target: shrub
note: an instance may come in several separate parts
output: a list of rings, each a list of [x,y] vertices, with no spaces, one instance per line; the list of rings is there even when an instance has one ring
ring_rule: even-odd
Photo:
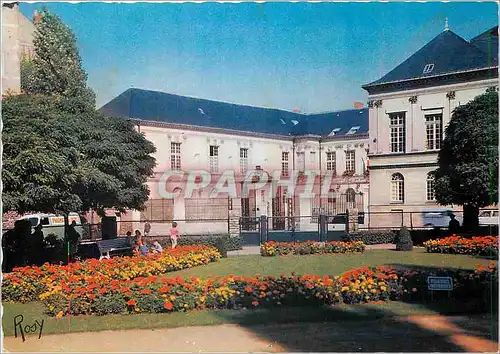
[[[220,237],[215,239],[215,246],[222,257],[225,258],[227,257],[227,241],[225,237]]]
[[[413,243],[409,231],[406,227],[403,227],[400,231],[398,237],[396,245],[396,250],[399,251],[412,251],[413,247]]]
[[[395,242],[396,234],[393,230],[361,230],[354,234],[345,235],[346,240],[351,241],[362,241],[366,245],[382,244],[393,243]]]
[[[227,244],[227,251],[232,251],[241,250],[242,248],[243,241],[241,237],[238,235],[234,236],[226,235],[227,236],[226,240]]]

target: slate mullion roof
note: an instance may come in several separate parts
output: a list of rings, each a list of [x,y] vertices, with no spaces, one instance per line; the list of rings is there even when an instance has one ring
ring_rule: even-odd
[[[360,127],[351,137],[366,135],[368,131],[368,109],[356,109],[316,114],[304,114],[277,109],[242,105],[183,96],[162,92],[133,88],[127,90],[103,106],[100,110],[104,115],[123,117],[143,121],[162,123],[167,123],[184,127],[203,127],[217,129],[224,129],[229,133],[234,134],[239,131],[290,137],[297,136],[328,136],[334,128],[338,128],[337,136],[345,135],[351,128],[356,126]]]
[[[410,84],[400,85],[404,82],[426,79],[427,86],[437,83],[429,79],[436,78],[441,81],[443,76],[450,75],[468,73],[474,71],[485,70],[498,67],[498,27],[495,27],[474,38],[469,42],[467,41],[450,30],[446,30],[442,32],[407,59],[381,78],[362,87],[371,93],[375,91],[377,87],[392,85],[396,91],[399,85],[402,89],[412,88]],[[470,76],[466,79],[472,79]],[[490,49],[493,47],[497,49]]]

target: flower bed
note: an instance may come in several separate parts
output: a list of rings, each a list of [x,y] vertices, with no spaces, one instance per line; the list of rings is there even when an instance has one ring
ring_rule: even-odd
[[[365,246],[362,241],[346,242],[339,242],[335,241],[327,242],[316,242],[312,241],[298,242],[278,242],[270,241],[261,245],[260,251],[262,256],[269,256],[288,255],[293,254],[297,255],[316,254],[336,253],[359,252],[364,252]]]
[[[238,276],[217,277],[205,279],[193,278],[171,278],[152,276],[136,278],[130,281],[123,282],[118,280],[102,283],[99,278],[89,278],[84,281],[65,282],[55,285],[40,297],[44,302],[50,314],[57,317],[66,315],[95,314],[154,313],[210,309],[235,309],[278,306],[325,305],[346,304],[393,300],[413,300],[428,297],[426,279],[427,275],[446,275],[454,278],[454,288],[449,297],[457,299],[475,298],[487,294],[498,287],[498,274],[496,265],[492,264],[489,268],[483,267],[474,271],[441,271],[403,270],[390,267],[363,267],[350,271],[339,277],[303,275],[297,275],[273,277],[269,276],[242,277]]]
[[[424,242],[427,252],[434,253],[451,253],[460,254],[479,255],[498,256],[498,236],[490,236],[466,238],[454,235],[449,237]]]
[[[181,246],[177,248],[164,250],[162,254],[151,254],[146,257],[116,257],[99,261],[95,259],[72,263],[68,265],[55,265],[45,264],[41,267],[36,266],[15,268],[13,272],[5,274],[3,278],[2,293],[4,301],[26,302],[37,300],[41,294],[56,285],[63,284],[88,283],[88,281],[98,281],[102,283],[107,283],[113,280],[121,282],[140,277],[156,275],[210,263],[219,260],[221,256],[215,248],[206,246]]]

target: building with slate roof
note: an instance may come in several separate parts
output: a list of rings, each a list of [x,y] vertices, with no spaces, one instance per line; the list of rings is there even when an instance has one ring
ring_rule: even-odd
[[[106,115],[132,119],[146,136],[158,148],[155,155],[157,162],[156,177],[150,180],[149,185],[151,192],[147,210],[141,213],[131,211],[123,220],[188,220],[179,222],[181,232],[197,233],[204,232],[228,232],[228,208],[233,218],[241,216],[256,217],[263,215],[281,217],[297,215],[308,216],[297,220],[272,218],[271,229],[281,230],[293,227],[300,230],[317,230],[317,216],[321,210],[330,214],[344,212],[349,206],[364,210],[368,205],[367,153],[368,149],[368,108],[313,114],[304,114],[276,109],[249,106],[176,95],[167,93],[133,88],[127,90],[99,109]],[[255,193],[251,191],[247,197],[241,198],[241,185],[247,170],[261,169],[275,182],[277,171],[280,180],[289,180],[294,172],[301,175],[306,171],[316,171],[318,175],[314,180],[313,192],[318,196],[309,198],[287,198],[285,194],[288,187],[269,184]],[[181,171],[206,170],[211,174],[211,183],[201,192],[197,191],[189,198],[176,197],[172,200],[161,197],[157,189],[163,173],[172,169]],[[238,198],[229,201],[226,195],[219,198],[208,198],[223,171],[235,171]],[[186,192],[185,180],[175,182],[169,179],[167,190]],[[152,233],[164,234],[169,224],[153,223]],[[320,198],[320,186],[324,183],[333,196]],[[299,179],[295,194],[299,193],[305,189],[306,176]],[[234,233],[240,230],[236,223]],[[249,229],[255,225],[242,225]]]
[[[489,87],[498,86],[498,27],[493,28],[468,41],[464,39],[446,27],[444,31],[403,62],[381,78],[363,86],[369,95],[369,103],[370,185],[369,212],[393,211],[395,219],[401,220],[400,212],[418,212],[428,208],[439,208],[434,199],[433,182],[429,172],[437,168],[437,157],[445,129],[456,106],[464,104],[486,91]],[[410,214],[404,215],[404,224],[417,226],[422,222],[417,213],[410,221]],[[376,225],[377,221],[372,218],[371,225]],[[379,223],[388,223],[386,219]]]

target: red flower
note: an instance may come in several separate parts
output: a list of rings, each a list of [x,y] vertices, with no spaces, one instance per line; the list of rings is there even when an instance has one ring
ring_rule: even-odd
[[[136,305],[136,301],[132,299],[131,299],[127,301],[127,305],[131,306],[135,306]]]
[[[169,311],[173,309],[173,304],[169,301],[165,301],[164,306],[165,309],[169,310]]]
[[[151,289],[147,288],[143,290],[142,289],[141,294],[143,294],[147,295],[151,293]]]
[[[258,301],[254,301],[253,300],[252,305],[255,307],[259,305],[259,302]]]

